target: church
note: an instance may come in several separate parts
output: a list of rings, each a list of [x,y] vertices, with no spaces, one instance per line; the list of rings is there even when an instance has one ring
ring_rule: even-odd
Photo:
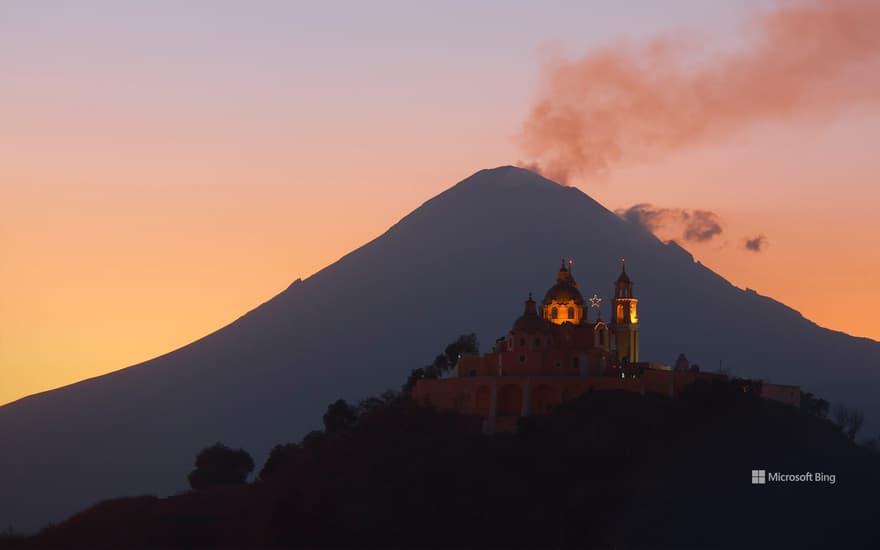
[[[599,307],[602,299],[595,295],[585,300],[572,273],[570,262],[563,260],[553,284],[539,305],[529,294],[521,316],[516,319],[507,335],[496,340],[492,352],[482,355],[466,355],[459,358],[448,378],[418,380],[411,393],[418,403],[481,418],[483,432],[515,431],[519,417],[545,414],[563,401],[575,399],[589,391],[610,390],[661,393],[672,397],[683,387],[697,380],[725,380],[724,374],[699,372],[678,361],[675,368],[668,365],[640,360],[638,304],[633,284],[622,261],[620,276],[615,280],[610,322],[603,320]],[[762,396],[796,405],[799,401],[799,387],[763,384]]]

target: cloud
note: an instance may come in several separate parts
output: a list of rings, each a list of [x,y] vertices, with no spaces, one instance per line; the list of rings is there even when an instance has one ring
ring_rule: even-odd
[[[670,238],[677,236],[685,241],[701,243],[709,241],[723,232],[720,218],[714,212],[698,209],[690,210],[678,208],[659,208],[647,203],[641,203],[626,209],[617,210],[616,213],[628,222],[639,224],[659,237],[664,234]]]
[[[745,249],[755,252],[761,252],[767,244],[767,239],[765,235],[761,234],[753,238],[746,238],[744,244]]]
[[[546,67],[543,90],[523,126],[520,146],[543,175],[565,184],[574,176],[590,177],[622,164],[660,158],[669,153],[724,138],[750,125],[771,120],[797,120],[836,113],[853,104],[880,102],[880,0],[802,0],[786,3],[752,18],[742,30],[746,47],[714,56],[706,53],[705,44],[689,38],[661,36],[639,44],[621,44],[591,51],[582,59],[553,62]]]

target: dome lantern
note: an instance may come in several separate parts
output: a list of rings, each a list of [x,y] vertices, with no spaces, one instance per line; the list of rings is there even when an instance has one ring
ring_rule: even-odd
[[[564,258],[557,275],[557,283],[548,290],[542,302],[542,315],[545,320],[555,324],[571,323],[576,325],[580,323],[583,318],[583,313],[585,301],[579,290],[571,272],[571,261],[567,266]]]

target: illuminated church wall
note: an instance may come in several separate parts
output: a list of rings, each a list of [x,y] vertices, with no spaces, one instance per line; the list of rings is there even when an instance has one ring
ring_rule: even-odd
[[[542,314],[544,319],[556,324],[562,324],[566,322],[570,322],[574,324],[580,324],[583,318],[583,314],[584,308],[573,300],[569,300],[564,302],[555,300],[549,304],[542,307]]]
[[[525,302],[523,314],[516,320],[507,335],[498,339],[492,352],[481,355],[465,355],[458,360],[450,378],[418,380],[412,392],[413,398],[421,404],[434,406],[481,418],[483,432],[516,430],[516,420],[521,416],[545,414],[563,401],[576,399],[590,390],[618,390],[675,395],[683,387],[697,380],[723,380],[725,375],[673,370],[670,366],[639,361],[639,322],[637,308],[638,300],[633,293],[633,285],[624,267],[614,286],[611,323],[607,324],[600,317],[591,322],[588,315],[594,307],[587,307],[570,270],[563,261],[557,276],[557,280],[544,297],[540,309],[530,294]],[[790,404],[799,403],[799,387],[764,384],[766,397]],[[595,295],[590,300],[591,306],[597,306],[602,299]]]

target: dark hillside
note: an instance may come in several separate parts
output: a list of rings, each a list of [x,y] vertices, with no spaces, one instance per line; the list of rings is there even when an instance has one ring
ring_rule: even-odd
[[[550,416],[523,419],[519,434],[487,437],[467,433],[468,419],[417,407],[408,400],[396,399],[362,416],[353,429],[330,434],[312,434],[253,485],[190,493],[166,499],[139,497],[104,502],[19,545],[34,547],[144,548],[149,547],[447,548],[452,547],[541,548],[684,548],[874,548],[877,542],[874,518],[880,486],[880,456],[854,444],[828,421],[742,391],[737,383],[693,386],[678,399],[614,392],[594,392],[561,407]],[[791,473],[820,472],[836,474],[836,482],[751,484],[751,469]]]

